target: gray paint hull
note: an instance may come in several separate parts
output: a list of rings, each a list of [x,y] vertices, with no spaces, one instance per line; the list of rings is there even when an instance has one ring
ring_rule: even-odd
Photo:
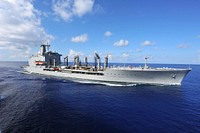
[[[109,70],[109,73],[105,75],[109,78],[111,78],[115,80],[126,82],[141,84],[154,84],[171,85],[181,85],[181,83],[184,78],[190,70],[189,69],[185,69],[165,70],[157,70],[155,69],[151,70],[145,69],[147,70],[119,70],[121,71],[115,70]],[[111,73],[113,74],[108,74]]]
[[[169,85],[181,85],[181,83],[184,78],[188,73],[191,69],[115,69],[109,68],[102,72],[104,74],[102,75],[92,75],[77,73],[71,73],[71,70],[67,71],[68,72],[50,71],[45,71],[41,68],[33,67],[28,67],[30,66],[23,68],[27,71],[31,73],[36,73],[41,74],[66,78],[70,78],[83,80],[87,80],[105,82],[114,82],[125,83],[144,84],[150,84]]]

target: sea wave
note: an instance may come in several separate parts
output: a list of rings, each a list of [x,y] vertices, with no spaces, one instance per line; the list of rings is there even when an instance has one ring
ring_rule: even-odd
[[[31,74],[31,72],[26,71],[22,70],[20,71],[15,71],[18,73],[27,74]]]
[[[2,100],[8,97],[14,93],[15,93],[15,91],[10,89],[9,89],[5,91],[3,91],[0,95],[0,100]]]
[[[97,84],[98,86],[98,84],[102,85],[111,86],[120,86],[118,87],[125,86],[137,86],[137,84],[123,84],[125,83],[121,84],[123,83],[108,82],[102,82],[96,81],[82,80],[74,80],[72,81],[84,84]]]

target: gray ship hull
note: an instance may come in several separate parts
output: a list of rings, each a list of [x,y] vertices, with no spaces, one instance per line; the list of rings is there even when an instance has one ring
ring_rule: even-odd
[[[81,63],[78,55],[74,57],[73,65],[69,65],[68,62],[68,57],[67,55],[64,59],[64,66],[60,66],[61,64],[61,60],[60,58],[62,55],[56,52],[49,51],[45,51],[49,48],[50,45],[44,45],[42,44],[40,48],[40,52],[36,55],[31,57],[29,60],[29,65],[25,67],[24,68],[26,72],[33,73],[43,74],[45,75],[61,77],[71,79],[85,80],[105,82],[115,82],[129,84],[127,83],[136,84],[149,84],[172,85],[181,85],[181,83],[184,78],[191,69],[186,69],[164,68],[151,68],[147,66],[147,56],[145,59],[145,63],[144,67],[109,67],[108,62],[108,56],[105,57],[104,67],[101,66],[100,57],[95,51],[94,60],[95,58],[94,66],[90,66],[89,67],[87,58],[86,56],[84,64]]]
[[[181,85],[181,83],[184,78],[188,73],[191,70],[189,69],[159,69],[161,70],[153,69],[138,69],[134,70],[109,70],[108,74],[107,72],[106,74],[107,78],[109,78],[116,81],[120,81],[132,83],[139,84],[152,84],[169,85]]]
[[[106,70],[97,72],[92,72],[88,73],[88,71],[80,70],[71,70],[71,69],[64,71],[44,71],[43,68],[37,67],[30,67],[28,66],[24,68],[27,72],[34,73],[36,73],[46,75],[60,77],[70,79],[70,78],[74,79],[85,80],[95,81],[106,82],[114,82],[123,83],[130,84],[128,83],[135,84],[142,84],[163,85],[181,85],[181,82],[191,69],[166,69],[160,68],[162,69],[154,68],[150,69],[136,68],[133,69],[129,68],[107,68]]]

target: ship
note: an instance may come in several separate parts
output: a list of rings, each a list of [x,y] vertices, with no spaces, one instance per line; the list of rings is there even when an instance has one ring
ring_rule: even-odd
[[[147,57],[145,57],[145,61],[144,66],[139,66],[135,67],[131,66],[109,66],[108,62],[109,56],[105,56],[104,63],[101,63],[101,59],[98,53],[94,52],[94,64],[88,63],[88,58],[86,57],[84,58],[84,62],[82,63],[78,54],[72,60],[71,65],[69,61],[69,56],[63,57],[64,61],[61,63],[61,57],[62,55],[56,52],[49,51],[50,45],[42,44],[40,47],[40,51],[35,55],[30,58],[28,62],[28,65],[23,67],[24,71],[30,73],[42,74],[43,75],[61,77],[61,78],[81,80],[94,81],[105,83],[111,82],[112,83],[132,84],[136,84],[144,85],[142,84],[155,85],[181,85],[182,82],[186,75],[193,69],[189,68],[171,68],[165,67],[159,68],[149,67],[147,64]]]

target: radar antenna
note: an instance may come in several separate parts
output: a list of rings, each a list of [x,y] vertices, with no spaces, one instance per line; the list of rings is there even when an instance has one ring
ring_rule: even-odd
[[[50,45],[47,41],[46,48],[47,46],[47,51],[49,52]]]

